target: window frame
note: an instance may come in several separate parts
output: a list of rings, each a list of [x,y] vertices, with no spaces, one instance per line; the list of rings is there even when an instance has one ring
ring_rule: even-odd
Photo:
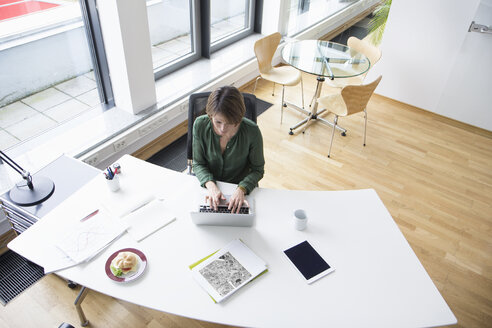
[[[248,22],[248,27],[237,32],[227,35],[227,36],[209,44],[210,49],[210,53],[217,51],[253,33],[255,28],[255,24],[256,4],[254,0],[244,0],[246,5],[245,11],[247,15],[246,21]],[[209,23],[208,33],[211,33],[210,29],[210,25]],[[210,1],[208,1],[208,2],[210,6]],[[211,12],[208,13],[211,15]]]
[[[201,20],[200,18],[201,4],[199,0],[188,0],[191,9],[189,13],[190,17],[190,37],[192,41],[191,47],[194,51],[184,56],[177,58],[169,63],[163,66],[154,69],[154,79],[156,80],[173,72],[195,61],[196,61],[202,57],[202,44],[200,32],[200,28]]]
[[[181,68],[202,58],[209,59],[211,54],[248,36],[260,29],[261,23],[259,23],[257,18],[260,13],[261,16],[261,8],[258,8],[258,4],[262,4],[263,0],[244,0],[247,7],[247,13],[248,27],[237,32],[229,35],[211,44],[211,32],[210,28],[211,14],[211,0],[189,0],[190,8],[190,27],[193,53],[178,58],[163,66],[154,69],[154,79],[157,80]]]
[[[100,101],[104,111],[115,106],[115,105],[111,81],[109,73],[109,68],[107,60],[97,7],[96,0],[79,0],[79,2],[81,9],[82,18],[84,22],[85,31],[90,53]]]

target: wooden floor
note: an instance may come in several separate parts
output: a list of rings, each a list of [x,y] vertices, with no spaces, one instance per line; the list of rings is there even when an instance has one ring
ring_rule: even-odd
[[[363,115],[340,119],[339,123],[349,130],[346,138],[336,134],[331,159],[326,157],[332,129],[316,122],[303,134],[288,135],[289,127],[300,118],[299,114],[285,109],[283,123],[280,125],[280,86],[275,97],[271,96],[271,83],[259,81],[257,96],[276,105],[257,118],[263,134],[266,161],[265,176],[260,183],[261,187],[281,189],[330,190],[371,188],[375,189],[458,320],[458,327],[492,327],[492,133],[478,129],[375,95],[368,106],[367,147],[362,147]],[[73,303],[78,290],[68,290],[64,281],[50,274],[0,310],[0,327],[57,327],[63,320],[78,326],[78,318]],[[126,303],[91,291],[82,305],[93,327],[224,327],[166,314]],[[304,78],[307,99],[311,98],[315,87],[315,78],[306,74]],[[300,101],[298,86],[286,89],[286,98]],[[251,85],[243,89],[250,92]]]

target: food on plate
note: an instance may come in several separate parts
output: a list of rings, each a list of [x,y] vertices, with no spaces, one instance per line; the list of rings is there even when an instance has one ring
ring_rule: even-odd
[[[136,273],[138,266],[138,259],[136,254],[132,252],[120,252],[111,262],[110,268],[113,274],[118,277],[122,276],[123,274],[128,275],[126,274]]]

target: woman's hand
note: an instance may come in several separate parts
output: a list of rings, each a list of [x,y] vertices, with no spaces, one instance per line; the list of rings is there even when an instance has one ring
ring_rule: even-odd
[[[218,210],[217,209],[218,204],[219,206],[220,200],[225,200],[225,196],[223,195],[221,191],[216,184],[212,181],[209,181],[205,183],[205,187],[206,187],[209,193],[210,194],[206,196],[206,200],[209,204],[214,210]]]
[[[245,195],[244,190],[238,187],[233,194],[230,199],[229,203],[228,208],[232,213],[237,212],[235,213],[239,213],[240,209],[244,202],[247,206],[248,205],[246,200],[245,199]]]

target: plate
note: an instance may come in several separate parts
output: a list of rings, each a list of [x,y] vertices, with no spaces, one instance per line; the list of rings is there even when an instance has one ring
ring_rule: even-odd
[[[111,279],[117,282],[129,282],[138,278],[144,272],[147,265],[147,259],[145,255],[139,250],[132,248],[125,248],[117,251],[112,254],[107,260],[105,266],[105,271],[107,276]],[[110,266],[113,259],[121,252],[131,252],[137,255],[138,261],[138,268],[137,272],[133,272],[129,274],[124,274],[119,277],[115,276],[112,272]]]

